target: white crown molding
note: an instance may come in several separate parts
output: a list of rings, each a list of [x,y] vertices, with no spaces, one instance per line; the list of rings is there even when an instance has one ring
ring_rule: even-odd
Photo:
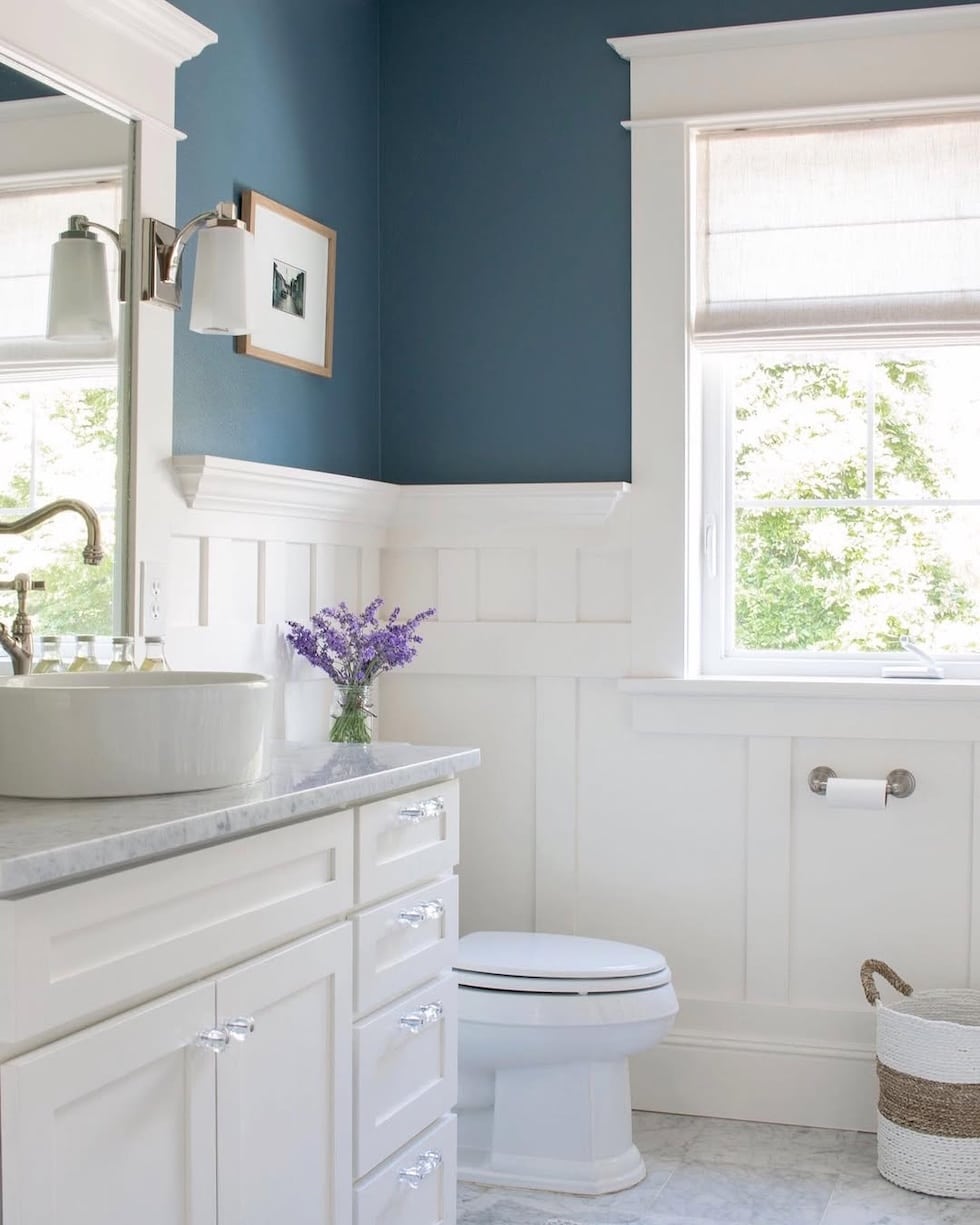
[[[129,40],[140,43],[166,58],[176,67],[199,54],[208,46],[217,42],[217,34],[165,0],[65,0],[68,4],[77,9],[88,19],[118,31]]]
[[[624,60],[650,59],[818,42],[955,32],[980,28],[980,12],[974,3],[940,8],[861,14],[705,29],[673,31],[654,34],[609,38],[608,43]]]
[[[382,482],[273,465],[205,455],[173,456],[172,464],[177,482],[188,506],[196,510],[225,511],[265,516],[280,515],[381,527],[387,524],[398,498],[398,487]]]
[[[625,482],[569,483],[401,486],[398,507],[398,529],[427,525],[435,522],[486,526],[495,528],[510,527],[536,528],[547,527],[595,527],[605,523],[619,502],[629,491],[630,485]]]

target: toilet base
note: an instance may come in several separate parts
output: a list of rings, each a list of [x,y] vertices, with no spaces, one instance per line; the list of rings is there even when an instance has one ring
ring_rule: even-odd
[[[641,1181],[647,1173],[643,1159],[633,1142],[628,1063],[624,1060],[497,1069],[485,1078],[493,1083],[491,1093],[469,1095],[461,1084],[459,1115],[459,1178],[480,1184],[519,1187],[585,1195],[599,1195],[622,1190]]]
[[[647,1171],[642,1157],[635,1145],[631,1145],[629,1150],[617,1158],[590,1163],[588,1176],[584,1178],[581,1163],[554,1161],[529,1160],[527,1170],[523,1175],[515,1170],[506,1172],[489,1165],[489,1154],[475,1150],[459,1149],[458,1177],[460,1181],[485,1185],[532,1189],[590,1196],[596,1196],[626,1189],[642,1181]]]

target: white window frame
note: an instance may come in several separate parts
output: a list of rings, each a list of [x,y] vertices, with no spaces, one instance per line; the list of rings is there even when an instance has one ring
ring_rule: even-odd
[[[976,67],[980,59],[980,4],[611,39],[610,46],[630,63],[632,173],[632,410],[633,636],[631,671],[634,676],[699,677],[706,675],[701,652],[701,565],[705,527],[701,506],[701,361],[690,343],[693,134],[704,127],[736,123],[773,124],[980,108]],[[873,665],[829,659],[815,663],[819,676],[877,672],[884,657],[877,656]],[[796,676],[811,671],[792,663]]]

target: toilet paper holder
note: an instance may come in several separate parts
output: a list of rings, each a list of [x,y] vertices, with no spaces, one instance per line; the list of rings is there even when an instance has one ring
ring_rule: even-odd
[[[885,789],[888,796],[898,799],[906,798],[912,795],[916,787],[916,778],[910,771],[899,768],[891,771],[886,775]],[[827,766],[819,766],[812,769],[807,777],[810,791],[821,796],[826,794],[828,779],[838,777],[836,771]]]

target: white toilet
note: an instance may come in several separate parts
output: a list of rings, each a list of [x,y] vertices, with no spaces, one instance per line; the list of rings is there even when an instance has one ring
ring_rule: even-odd
[[[645,1164],[632,1139],[628,1056],[651,1048],[669,1032],[679,1008],[666,961],[656,950],[603,940],[540,933],[478,932],[461,938],[456,964],[459,987],[459,1178],[474,1182],[594,1195],[620,1190],[644,1179]]]

